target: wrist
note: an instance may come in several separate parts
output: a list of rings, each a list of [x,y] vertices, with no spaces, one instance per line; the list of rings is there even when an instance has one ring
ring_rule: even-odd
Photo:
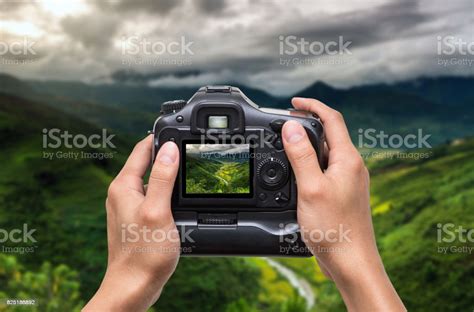
[[[372,247],[368,245],[357,247],[352,245],[340,250],[343,252],[329,254],[327,258],[331,265],[328,267],[332,268],[331,273],[333,276],[345,282],[360,281],[362,277],[367,277],[375,275],[385,274],[384,266],[376,246]]]
[[[106,273],[98,291],[84,309],[84,311],[95,311],[99,310],[104,311],[146,311],[149,307],[155,303],[161,293],[164,284],[150,278],[151,274],[146,274],[142,272],[132,270],[130,266],[113,264],[107,268]]]
[[[385,270],[380,256],[376,248],[370,248],[366,247],[357,251],[351,251],[350,256],[347,255],[333,259],[338,264],[330,272],[338,288],[349,311],[369,310],[386,311],[404,311],[405,309],[388,276]]]

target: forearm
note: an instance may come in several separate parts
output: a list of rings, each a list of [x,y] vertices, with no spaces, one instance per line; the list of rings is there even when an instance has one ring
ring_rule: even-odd
[[[339,264],[340,270],[331,273],[347,307],[348,311],[407,311],[388,277],[378,252],[368,252],[363,255],[353,254],[349,257],[341,258],[337,260],[344,263]]]

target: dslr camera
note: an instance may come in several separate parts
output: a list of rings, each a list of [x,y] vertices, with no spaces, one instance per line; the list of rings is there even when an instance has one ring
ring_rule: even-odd
[[[324,141],[323,127],[319,119],[308,112],[258,107],[238,88],[230,86],[206,86],[199,89],[188,101],[182,100],[169,101],[162,104],[160,114],[154,124],[153,162],[161,145],[168,141],[175,141],[180,151],[180,164],[171,202],[174,219],[181,237],[182,255],[206,255],[275,256],[310,256],[311,252],[302,241],[296,217],[297,185],[283,146],[281,132],[283,124],[289,120],[296,120],[303,125],[317,154],[321,168],[325,165],[323,153]]]

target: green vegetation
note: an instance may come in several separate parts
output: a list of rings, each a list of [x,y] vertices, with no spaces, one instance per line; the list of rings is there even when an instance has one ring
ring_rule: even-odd
[[[372,192],[380,198],[374,203],[375,207],[390,202],[390,208],[383,213],[374,216],[374,224],[382,257],[385,262],[387,271],[409,310],[429,311],[431,306],[444,311],[456,311],[473,309],[474,293],[469,290],[474,288],[474,258],[472,254],[449,252],[445,255],[437,249],[442,246],[473,246],[472,243],[457,241],[453,243],[437,243],[437,223],[452,223],[467,229],[474,229],[474,216],[471,211],[474,204],[474,139],[435,148],[432,159],[400,162],[374,171]]]
[[[113,139],[117,149],[102,152],[113,152],[113,158],[100,160],[55,158],[51,160],[43,158],[43,152],[79,152],[75,149],[42,149],[42,129],[57,128],[78,134],[101,133],[94,123],[102,123],[116,129],[115,124],[131,115],[124,107],[102,106],[98,103],[83,103],[62,98],[66,94],[52,98],[37,95],[27,88],[17,88],[14,80],[12,89],[36,99],[39,103],[9,94],[0,94],[0,139],[2,143],[0,185],[0,228],[9,230],[27,224],[36,230],[34,236],[37,241],[21,245],[35,249],[32,253],[0,253],[0,311],[32,311],[31,307],[5,308],[4,299],[37,299],[37,311],[75,311],[90,298],[100,284],[107,260],[106,220],[104,201],[108,184],[120,169],[136,140],[120,133]],[[450,244],[437,242],[437,224],[451,223],[469,229],[474,228],[474,139],[463,139],[431,149],[428,159],[368,159],[371,176],[371,203],[377,240],[387,271],[409,310],[420,311],[471,311],[474,300],[474,263],[472,254],[451,251],[446,254],[439,252],[439,247],[473,246],[459,241]],[[295,292],[289,282],[261,258],[182,258],[175,273],[166,287],[156,307],[159,311],[224,311],[228,312],[253,311],[304,311],[304,302]],[[235,162],[199,164],[190,160],[191,192],[248,192],[248,164]],[[346,311],[342,301],[333,283],[323,276],[313,258],[297,259],[286,258],[277,260],[309,283],[316,296],[314,311]],[[375,112],[381,107],[371,106],[378,125],[388,124],[392,129],[404,123],[403,131],[409,131],[422,117],[423,106],[411,114],[420,118],[404,122],[405,115],[387,119]],[[135,121],[145,127],[155,114],[147,113],[145,119],[138,117],[124,128],[137,129]],[[373,118],[371,113],[361,112],[347,119],[355,128],[363,118]],[[472,129],[462,126],[471,120],[466,118],[453,133],[472,133]],[[441,125],[427,117],[420,127]],[[368,99],[361,95],[354,106],[358,108]],[[74,116],[81,116],[84,108],[88,123]],[[13,247],[18,245],[6,242],[0,246]],[[383,97],[378,93],[372,101],[379,101]],[[447,124],[437,130],[444,133]],[[50,106],[42,104],[42,99],[47,100]],[[395,110],[395,103],[386,108]]]
[[[188,154],[186,157],[186,194],[216,194],[220,193],[224,194],[241,193],[248,194],[250,191],[249,186],[250,182],[249,175],[250,172],[248,159],[244,161],[234,161],[222,159],[214,159],[202,157],[194,157]]]
[[[0,284],[2,287],[0,290],[0,311],[48,311],[52,312],[69,311],[80,311],[83,305],[80,299],[79,284],[77,277],[77,272],[73,271],[66,265],[59,265],[53,268],[50,263],[46,262],[42,264],[38,271],[26,271],[14,256],[6,256],[0,253]],[[29,305],[7,305],[6,299],[13,300],[35,300]]]

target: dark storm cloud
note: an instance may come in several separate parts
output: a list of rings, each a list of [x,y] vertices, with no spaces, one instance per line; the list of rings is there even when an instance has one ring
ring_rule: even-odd
[[[28,5],[30,5],[30,3],[23,1],[0,1],[0,12],[5,13],[12,13],[10,12],[16,11]]]
[[[328,15],[315,16],[310,19],[302,19],[295,23],[281,28],[282,32],[275,32],[273,36],[262,37],[261,40],[255,42],[256,46],[264,44],[268,46],[269,51],[274,51],[278,49],[278,37],[293,35],[299,38],[303,38],[307,41],[317,41],[322,42],[337,41],[341,35],[345,41],[351,41],[350,48],[362,47],[400,38],[406,39],[409,37],[420,35],[419,31],[415,30],[416,27],[434,18],[430,13],[424,13],[419,11],[418,6],[418,1],[400,1],[379,6],[369,10],[359,10],[346,13],[327,16]]]
[[[328,40],[333,40],[339,36],[344,36],[346,40],[353,41],[353,47],[358,46],[363,46],[397,38],[404,38],[416,35],[416,31],[408,33],[417,26],[431,19],[431,15],[427,13],[423,13],[418,10],[418,5],[417,1],[401,1],[380,6],[371,10],[353,12],[344,14],[340,14],[320,21],[314,29],[306,29],[297,34],[308,39],[325,41]]]
[[[8,1],[0,0],[0,17],[2,17],[2,19],[10,19],[14,18],[17,19],[21,19],[23,18],[21,12],[24,9],[28,7],[32,7],[37,6],[37,3],[36,3],[32,1]]]
[[[215,57],[212,62],[205,64],[206,71],[218,71],[224,69],[228,69],[236,72],[243,71],[251,73],[255,73],[267,70],[273,66],[275,60],[269,57],[261,56],[247,56],[227,57],[224,56],[220,57]]]
[[[141,73],[135,70],[123,69],[118,70],[112,73],[111,77],[114,81],[121,82],[145,82],[166,77],[184,78],[195,77],[205,74],[216,73],[225,70],[232,72],[236,75],[243,74],[249,74],[263,72],[272,68],[274,64],[274,60],[266,57],[237,57],[233,58],[224,57],[220,58],[214,58],[212,62],[187,66],[186,68],[175,68],[163,69],[146,73]]]
[[[368,82],[389,81],[412,78],[422,75],[437,75],[472,71],[472,67],[433,66],[433,60],[437,58],[437,37],[452,35],[471,42],[474,4],[471,0],[446,1],[440,0],[364,0],[336,2],[329,0],[314,1],[266,0],[229,1],[207,0],[85,0],[77,9],[63,2],[53,8],[50,3],[22,1],[7,2],[0,0],[0,37],[10,33],[21,38],[24,33],[35,39],[47,54],[46,61],[21,69],[24,76],[47,78],[84,80],[110,76],[112,80],[128,79],[144,81],[151,80],[157,85],[179,83],[186,84],[201,83],[208,79],[253,83],[269,90],[279,89],[280,93],[289,92],[320,79],[333,84],[344,86]],[[300,64],[282,65],[281,60],[286,54],[280,54],[281,37],[293,35],[308,42],[317,41],[325,43],[343,38],[343,42],[351,41],[349,54],[330,56],[316,53],[303,56],[301,50],[293,56],[322,62],[315,65]],[[124,56],[123,38],[137,36],[147,42],[167,44],[185,39],[186,43],[192,42],[192,53],[148,53],[141,46],[138,53]],[[348,62],[340,66],[324,62],[331,58]],[[189,60],[184,66],[172,64],[175,59]],[[124,59],[142,60],[142,63],[124,63]],[[19,67],[9,67],[9,71],[15,75]]]
[[[118,0],[114,1],[92,0],[93,3],[98,7],[103,10],[111,10],[124,13],[129,12],[143,12],[151,14],[165,15],[167,14],[176,7],[180,6],[183,2],[183,0]]]
[[[199,11],[205,14],[216,14],[221,12],[225,9],[227,5],[227,1],[223,0],[196,0],[192,2],[194,2]]]
[[[84,47],[101,49],[109,47],[110,42],[117,30],[120,24],[120,20],[112,16],[104,16],[100,18],[88,15],[83,15],[81,16],[68,16],[61,21],[61,25],[67,34],[74,39],[82,43]]]
[[[128,83],[144,83],[150,80],[158,79],[171,76],[177,78],[183,78],[201,75],[203,73],[199,70],[191,70],[187,69],[180,71],[168,71],[164,70],[156,72],[146,74],[138,72],[134,70],[119,70],[113,73],[111,76],[112,79],[117,82]]]
[[[439,12],[424,10],[420,10],[419,0],[415,1],[405,1],[393,2],[366,9],[355,10],[348,13],[315,16],[311,18],[295,18],[294,22],[280,27],[274,27],[273,32],[268,32],[263,34],[255,32],[248,40],[241,40],[246,43],[245,56],[235,57],[241,51],[230,48],[228,57],[214,58],[212,62],[203,65],[209,71],[215,71],[223,67],[237,73],[244,71],[248,73],[264,73],[276,69],[280,69],[279,40],[282,36],[294,35],[307,41],[318,41],[322,42],[337,41],[339,36],[343,36],[344,42],[351,41],[350,50],[354,53],[376,44],[381,44],[382,50],[389,41],[401,41],[429,36],[433,38],[433,49],[427,52],[422,50],[417,52],[419,58],[432,58],[435,52],[434,41],[437,35],[450,32],[455,33],[459,26],[454,23],[446,25],[438,21],[440,17]],[[251,51],[262,51],[263,49],[268,52],[259,56],[253,55]],[[404,55],[408,51],[400,50],[399,55]],[[429,23],[433,23],[429,28],[422,27]],[[273,21],[263,21],[269,24]],[[239,40],[238,33],[235,40]]]

